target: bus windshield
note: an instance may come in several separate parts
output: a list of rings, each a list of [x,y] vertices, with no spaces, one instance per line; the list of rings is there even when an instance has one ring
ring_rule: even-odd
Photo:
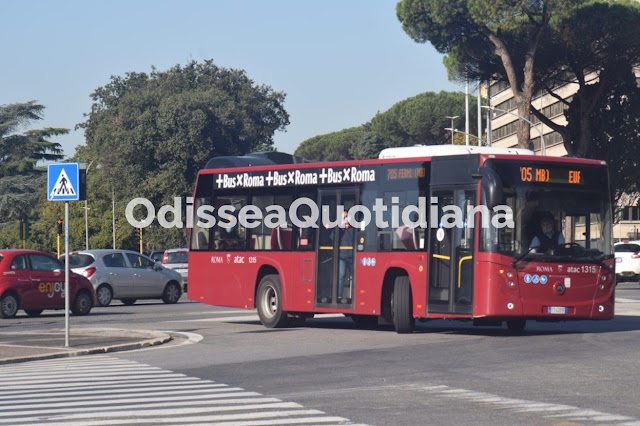
[[[558,262],[578,261],[597,262],[612,256],[613,250],[611,230],[611,209],[606,168],[591,165],[526,163],[522,164],[502,163],[498,160],[487,161],[500,177],[503,187],[503,204],[509,207],[513,213],[513,227],[500,227],[490,226],[483,229],[480,250],[504,254],[519,259]]]

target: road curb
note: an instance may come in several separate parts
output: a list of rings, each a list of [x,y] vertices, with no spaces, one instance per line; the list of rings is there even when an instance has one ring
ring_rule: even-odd
[[[135,333],[150,335],[153,337],[136,342],[93,347],[81,349],[63,348],[59,348],[59,352],[37,355],[32,355],[0,359],[0,365],[19,363],[31,361],[73,357],[87,355],[127,351],[164,344],[174,339],[169,333],[143,330],[107,329],[83,329],[82,333],[92,332],[107,333],[120,332],[127,335]]]

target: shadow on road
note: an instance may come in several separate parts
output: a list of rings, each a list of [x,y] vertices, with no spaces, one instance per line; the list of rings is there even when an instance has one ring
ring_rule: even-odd
[[[545,335],[606,333],[636,331],[640,330],[640,316],[620,315],[609,321],[593,321],[587,320],[550,322],[529,320],[524,332],[519,335]],[[437,320],[417,321],[413,334],[437,333],[476,336],[512,336],[515,335],[504,326],[474,326],[471,321],[445,320]],[[392,325],[382,325],[365,327],[356,325],[352,320],[346,317],[342,318],[319,318],[307,319],[303,324],[277,329],[262,328],[258,330],[243,331],[239,333],[255,333],[293,331],[304,329],[326,329],[359,331],[364,330],[373,330],[391,332],[396,333]],[[234,324],[261,325],[260,321],[233,321]]]

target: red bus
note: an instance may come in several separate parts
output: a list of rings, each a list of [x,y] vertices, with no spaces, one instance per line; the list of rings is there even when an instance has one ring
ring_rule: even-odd
[[[505,325],[512,331],[522,331],[527,320],[549,321],[613,319],[615,288],[611,204],[606,163],[595,160],[538,156],[527,150],[455,146],[419,146],[384,150],[378,160],[310,163],[280,152],[213,158],[198,175],[195,189],[189,257],[189,298],[206,304],[255,309],[266,327],[282,327],[320,313],[343,313],[359,324],[377,324],[379,319],[390,322],[399,333],[412,332],[415,320],[446,319],[473,320],[474,324]],[[555,229],[544,238],[540,222]],[[342,209],[349,212],[346,225],[340,219]],[[537,238],[539,247],[531,247]]]

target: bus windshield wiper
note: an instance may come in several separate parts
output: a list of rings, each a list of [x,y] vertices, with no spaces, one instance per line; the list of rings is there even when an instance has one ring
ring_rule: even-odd
[[[517,263],[518,263],[531,253],[535,248],[534,246],[533,248],[531,248],[523,254],[514,259],[515,260],[511,263],[511,267],[516,268]]]

